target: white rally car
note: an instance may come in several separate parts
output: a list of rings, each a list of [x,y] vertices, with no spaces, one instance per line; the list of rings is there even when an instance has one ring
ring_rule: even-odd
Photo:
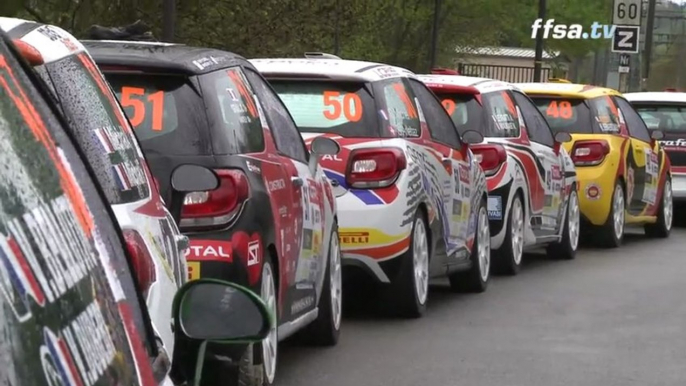
[[[568,133],[560,132],[554,135],[545,119],[530,99],[513,85],[495,80],[462,76],[438,75],[422,75],[418,77],[437,94],[459,131],[478,129],[486,138],[483,144],[471,147],[486,174],[489,196],[488,207],[494,253],[494,269],[512,275],[519,271],[524,250],[533,247],[547,246],[549,256],[573,259],[578,247],[580,221],[575,168],[573,162],[561,144],[572,139]]]
[[[69,33],[58,27],[19,19],[0,17],[0,26],[16,44],[20,52],[48,86],[57,105],[70,125],[71,133],[83,152],[114,212],[125,239],[138,284],[160,342],[169,357],[173,356],[174,338],[171,326],[172,301],[177,289],[187,281],[187,268],[184,254],[188,241],[179,231],[175,222],[164,204],[130,125],[105,79],[81,43]]]
[[[686,203],[686,93],[680,92],[638,92],[622,94],[634,107],[645,122],[650,131],[658,130],[663,131],[664,137],[659,142],[669,157],[671,167],[673,198],[675,202]]]
[[[480,292],[485,291],[490,271],[490,247],[486,203],[487,199],[485,177],[470,149],[470,143],[480,143],[484,138],[476,131],[459,134],[435,95],[408,70],[381,64],[316,56],[303,59],[260,59],[251,61],[268,80],[286,105],[307,142],[318,136],[326,136],[336,140],[342,146],[338,156],[323,157],[322,163],[337,197],[341,244],[347,280],[354,274],[350,267],[360,268],[378,283],[387,284],[383,292],[395,311],[410,317],[420,317],[426,308],[429,278],[448,275],[453,288]]]

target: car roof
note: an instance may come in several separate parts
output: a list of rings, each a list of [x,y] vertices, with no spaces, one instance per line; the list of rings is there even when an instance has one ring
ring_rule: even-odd
[[[481,94],[491,92],[506,90],[514,90],[518,89],[513,84],[497,80],[486,78],[475,77],[456,75],[435,75],[437,74],[425,75],[417,75],[417,78],[426,84],[429,88],[436,89],[442,89],[466,92],[478,93]]]
[[[245,58],[232,52],[208,48],[188,46],[181,44],[154,42],[103,40],[81,40],[98,65],[144,68],[162,71],[179,72],[191,75],[198,75],[237,65],[246,63]]]
[[[44,62],[49,63],[57,61],[69,56],[78,54],[86,50],[82,43],[69,33],[59,27],[22,19],[4,17],[0,17],[0,28],[6,32],[11,39],[18,39],[38,50],[41,55]]]
[[[591,85],[568,83],[518,83],[514,85],[528,94],[551,95],[588,99],[609,95],[616,95],[621,96],[622,94],[616,90],[608,88]]]
[[[291,76],[299,79],[306,78],[369,82],[373,82],[393,78],[416,78],[415,74],[404,68],[379,63],[353,60],[335,59],[286,58],[265,58],[263,59],[251,59],[250,61],[266,78],[273,77],[287,78]]]
[[[686,93],[682,92],[638,92],[634,93],[628,93],[624,94],[624,97],[631,102],[657,102],[680,103],[686,103]]]

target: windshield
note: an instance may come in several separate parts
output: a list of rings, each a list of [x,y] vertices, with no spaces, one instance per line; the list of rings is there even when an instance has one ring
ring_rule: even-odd
[[[470,94],[438,94],[439,98],[443,106],[449,114],[459,133],[462,134],[468,130],[476,130],[485,135],[484,131],[483,122],[484,110],[481,104],[477,100],[476,95]]]
[[[69,56],[64,59],[41,66],[39,73],[49,83],[82,149],[85,153],[111,205],[129,203],[148,198],[150,190],[144,169],[145,165],[127,122],[109,88],[87,55]]]
[[[636,103],[632,103],[645,122],[649,129],[657,129],[668,132],[677,132],[682,133],[686,132],[686,105],[668,104],[660,104],[650,103],[646,104]]]
[[[326,133],[333,133],[346,137],[377,137],[381,136],[376,116],[376,110],[374,100],[363,83],[319,81],[302,81],[270,80],[271,84],[288,109],[301,132]]]
[[[591,117],[591,112],[584,99],[559,98],[555,97],[542,97],[534,95],[529,95],[538,108],[544,116],[553,132],[556,133],[561,131],[571,133],[594,133]]]
[[[204,106],[200,97],[190,85],[186,77],[179,76],[144,74],[146,75],[110,73],[105,75],[114,89],[129,119],[142,148],[146,153],[150,151],[162,154],[173,155],[196,155],[203,154],[204,147],[200,137],[198,128],[207,125]]]

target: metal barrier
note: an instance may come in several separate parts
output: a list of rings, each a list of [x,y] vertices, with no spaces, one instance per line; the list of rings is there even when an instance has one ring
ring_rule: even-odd
[[[489,65],[465,63],[458,63],[458,70],[461,75],[488,78],[499,80],[512,83],[519,83],[534,82],[534,67],[525,67],[494,65]],[[544,80],[549,78],[552,74],[551,68],[541,68],[541,79]]]

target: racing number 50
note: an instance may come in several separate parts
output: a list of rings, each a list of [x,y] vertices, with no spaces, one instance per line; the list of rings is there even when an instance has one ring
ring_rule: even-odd
[[[361,119],[362,113],[362,103],[360,97],[354,93],[345,93],[342,102],[339,100],[341,93],[337,91],[324,91],[323,95],[324,99],[324,106],[332,109],[322,111],[325,117],[330,120],[336,120],[343,114],[348,121],[353,122],[357,122]]]
[[[145,96],[145,91],[143,88],[135,87],[122,87],[121,102],[122,107],[126,108],[127,107],[133,108],[133,114],[129,116],[130,123],[135,128],[139,126],[144,121],[146,114],[146,106],[143,100],[137,98]],[[152,117],[152,125],[151,127],[153,131],[162,131],[164,95],[163,91],[157,91],[147,96],[146,100],[151,103]]]

